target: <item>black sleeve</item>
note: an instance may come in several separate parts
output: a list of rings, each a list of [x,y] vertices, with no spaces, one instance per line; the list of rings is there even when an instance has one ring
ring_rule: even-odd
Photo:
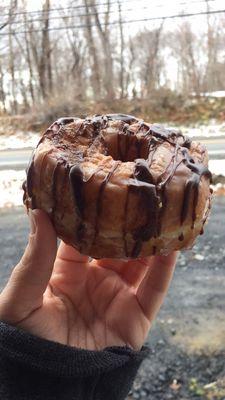
[[[130,389],[137,371],[142,361],[148,355],[148,349],[144,347],[138,353],[127,347],[112,347],[99,351],[90,351],[71,347],[37,337],[0,321],[0,399],[9,400],[104,400],[124,400]]]

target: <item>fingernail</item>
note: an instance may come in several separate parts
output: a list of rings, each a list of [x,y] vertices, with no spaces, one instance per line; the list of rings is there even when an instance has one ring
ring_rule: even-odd
[[[30,234],[33,235],[35,234],[36,230],[36,223],[34,214],[33,210],[29,209],[29,213],[30,225]]]

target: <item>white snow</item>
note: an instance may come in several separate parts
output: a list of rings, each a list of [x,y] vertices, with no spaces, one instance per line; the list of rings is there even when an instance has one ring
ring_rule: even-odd
[[[225,176],[225,160],[209,160],[209,168],[211,172],[217,175],[221,175]]]
[[[225,96],[225,91],[221,90],[217,91],[211,92],[207,92],[203,94],[201,94],[201,96],[206,97],[222,98],[224,98]]]
[[[172,127],[168,124],[162,124],[164,125],[174,129],[180,131],[185,135],[192,137],[198,137],[207,138],[211,137],[212,138],[214,137],[225,136],[225,123],[217,123],[213,121],[212,120],[209,124],[205,125],[198,125],[198,124],[194,126],[183,126],[175,127],[177,126]]]
[[[26,175],[26,174],[24,170],[14,171],[16,170],[3,170],[5,171],[0,171],[0,208],[7,207],[18,206],[20,206],[24,203],[22,202],[23,196],[22,184],[25,179]]]
[[[17,132],[16,134],[10,135],[0,135],[0,150],[13,149],[19,149],[32,148],[36,146],[41,136],[37,133],[32,132],[28,132],[25,134],[22,132]]]

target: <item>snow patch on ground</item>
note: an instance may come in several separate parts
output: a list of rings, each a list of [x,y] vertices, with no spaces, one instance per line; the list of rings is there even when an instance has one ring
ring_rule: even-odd
[[[225,176],[225,160],[209,160],[209,168],[212,173],[216,175],[221,175]]]
[[[0,150],[13,149],[19,149],[32,148],[36,147],[37,144],[41,136],[37,133],[31,132],[22,133],[24,132],[17,132],[16,134],[6,136],[0,135]]]
[[[179,130],[180,131],[185,135],[189,136],[190,137],[212,137],[225,136],[225,123],[217,123],[212,121],[207,125],[186,126],[184,126],[174,127],[175,130]]]
[[[23,204],[23,195],[22,184],[26,177],[26,174],[24,170],[14,171],[16,170],[3,170],[5,171],[0,171],[0,194],[1,192],[0,201],[0,208],[5,207],[19,206]]]
[[[211,121],[206,125],[184,126],[178,126],[172,127],[170,123],[162,123],[163,126],[172,128],[176,130],[181,130],[183,134],[187,135],[191,137],[210,137],[225,136],[225,123],[218,123],[215,121]],[[33,132],[27,132],[25,133],[21,131],[16,133],[12,135],[0,135],[0,150],[13,149],[32,148],[36,146],[40,138],[40,134]]]

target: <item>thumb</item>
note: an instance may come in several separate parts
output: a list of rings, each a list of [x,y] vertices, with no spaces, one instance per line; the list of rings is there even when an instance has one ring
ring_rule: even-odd
[[[57,241],[56,234],[49,218],[46,213],[40,210],[30,210],[29,212],[31,231],[30,229],[29,241],[24,253],[20,261],[14,269],[8,282],[0,297],[0,318],[8,322],[17,323],[28,316],[30,313],[41,306],[43,301],[43,294],[47,286],[50,279],[56,255],[57,247]]]

